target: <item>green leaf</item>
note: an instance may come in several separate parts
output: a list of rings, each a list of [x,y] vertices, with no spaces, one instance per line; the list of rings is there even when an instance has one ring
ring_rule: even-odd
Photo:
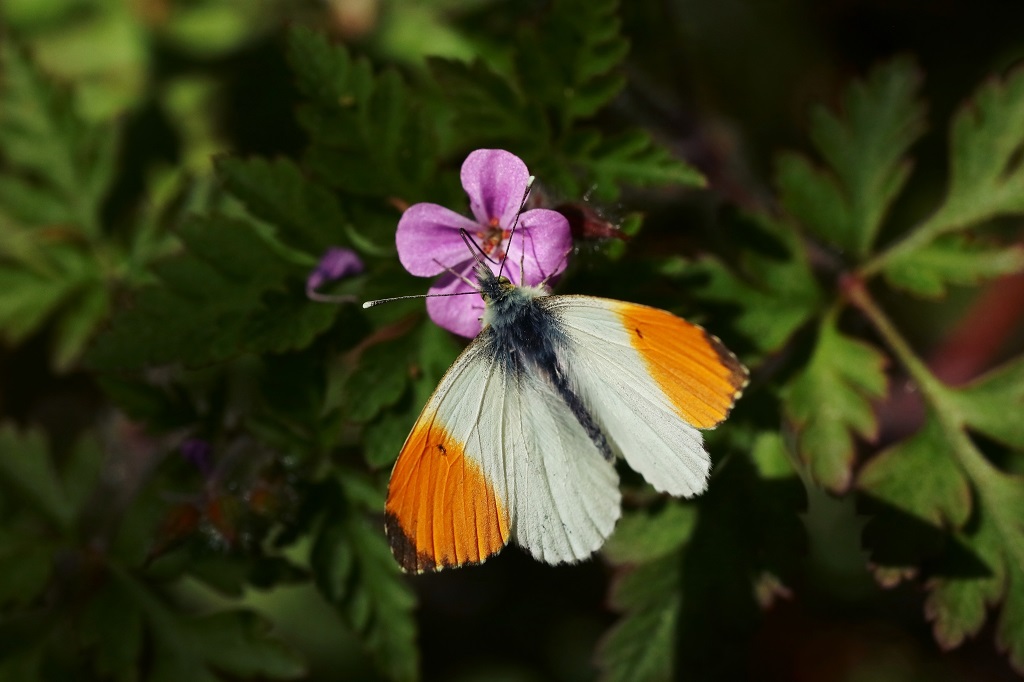
[[[827,242],[862,256],[868,253],[881,227],[889,208],[909,177],[910,163],[903,156],[925,130],[925,108],[917,97],[922,75],[909,59],[897,59],[871,71],[866,80],[853,83],[846,91],[841,116],[820,108],[812,114],[811,137],[828,168],[818,168],[802,157],[788,154],[779,158],[776,178],[786,210],[806,228]]]
[[[611,606],[625,615],[607,634],[598,649],[597,662],[602,671],[602,680],[609,682],[654,682],[672,679],[675,665],[675,641],[682,599],[679,582],[680,557],[677,551],[661,558],[629,570],[618,579],[611,594]]]
[[[397,73],[389,70],[375,76],[365,60],[351,58],[343,45],[329,45],[324,36],[299,28],[289,35],[289,60],[296,75],[300,90],[309,100],[300,110],[300,122],[310,135],[311,143],[306,156],[306,165],[328,184],[352,194],[370,197],[401,197],[409,201],[420,196],[423,186],[435,180],[437,156],[435,148],[436,132],[431,118],[420,113],[421,104]]]
[[[743,251],[735,270],[709,256],[694,263],[685,273],[707,278],[697,285],[700,298],[706,301],[727,304],[736,308],[735,327],[762,352],[771,352],[780,348],[822,305],[823,296],[808,263],[796,232],[783,223],[776,222],[762,214],[747,217],[781,250],[780,257],[774,257],[765,249]]]
[[[609,559],[626,561],[613,586],[612,606],[625,613],[608,634],[598,651],[598,661],[606,679],[641,680],[673,679],[683,675],[697,679],[737,679],[750,669],[744,656],[735,649],[735,641],[742,641],[757,629],[762,607],[778,592],[779,581],[796,572],[797,558],[804,553],[803,528],[797,514],[807,505],[804,487],[789,462],[781,436],[776,432],[755,432],[731,429],[732,450],[716,468],[715,478],[698,505],[669,501],[661,511],[633,513],[624,518],[606,547]],[[769,595],[762,588],[770,576],[777,591]],[[713,451],[723,452],[722,441]]]
[[[973,429],[1008,446],[1024,451],[1024,420],[1015,418],[1024,408],[1024,357],[1018,359],[983,376],[966,386],[951,393],[964,421]]]
[[[521,31],[515,56],[521,83],[528,84],[532,99],[542,102],[560,119],[564,129],[571,121],[592,116],[611,101],[625,85],[625,76],[617,69],[628,53],[629,44],[622,35],[617,0],[558,0],[552,7],[539,26]]]
[[[978,493],[981,501],[977,526],[964,538],[990,570],[990,574],[982,577],[940,578],[933,581],[932,589],[925,606],[927,616],[932,620],[937,640],[948,649],[957,646],[967,637],[976,634],[983,625],[987,606],[997,602],[1003,605],[995,628],[998,647],[1008,654],[1011,664],[1019,671],[1024,671],[1024,525],[1020,522],[1024,515],[1024,478],[1005,475],[989,469],[981,481]]]
[[[936,416],[929,413],[924,427],[913,436],[885,450],[871,459],[860,471],[857,482],[858,488],[881,500],[906,511],[938,527],[961,528],[968,520],[972,507],[972,493],[970,484],[953,458],[952,448]]]
[[[350,106],[367,98],[372,88],[373,72],[370,63],[364,59],[353,60],[346,50],[333,47],[323,35],[306,28],[296,28],[288,35],[288,58],[294,72],[299,90],[307,98],[318,105],[329,106]]]
[[[132,306],[116,316],[110,329],[96,340],[88,355],[88,362],[96,369],[142,368],[149,365],[179,362],[192,366],[222,360],[243,352],[279,352],[304,347],[329,326],[337,313],[337,308],[307,301],[300,283],[307,269],[293,264],[279,253],[279,245],[250,223],[215,215],[207,217],[193,216],[179,232],[187,251],[158,263],[153,270],[159,283],[139,290]]]
[[[1024,131],[1019,124],[1024,114],[1024,69],[1016,69],[1004,79],[989,79],[957,113],[952,123],[949,190],[944,203],[925,226],[930,235],[961,229],[996,216],[1024,213],[1024,167],[1019,162],[1019,156],[1024,140]]]
[[[47,445],[40,433],[31,431],[20,435],[10,424],[0,425],[0,479],[5,495],[14,494],[33,511],[44,516],[62,531],[70,531],[76,510],[66,495],[49,456]]]
[[[110,296],[103,281],[96,281],[70,302],[63,316],[58,319],[55,332],[53,360],[54,368],[59,372],[68,371],[78,362],[86,347],[110,312]]]
[[[884,270],[886,278],[891,285],[924,297],[937,298],[946,295],[948,285],[970,285],[1005,275],[1024,271],[1024,248],[1018,246],[1006,247],[990,246],[962,235],[947,235],[916,249],[894,252],[893,256],[885,261]]]
[[[850,487],[855,453],[853,434],[869,440],[876,436],[877,424],[871,400],[883,397],[886,393],[885,356],[868,344],[845,335],[838,330],[836,311],[822,319],[816,346],[808,364],[785,388],[782,394],[786,416],[798,433],[798,452],[813,479],[823,487],[842,493]]]
[[[100,206],[113,177],[118,136],[112,127],[89,124],[78,118],[69,95],[48,82],[8,39],[0,47],[0,69],[4,74],[3,88],[0,92],[0,148],[16,179],[0,183],[0,194],[13,198],[11,217],[22,221],[25,226],[45,225],[54,218],[64,218],[90,236],[99,236]],[[63,207],[33,209],[32,204],[40,201],[45,208],[47,202]],[[17,196],[27,188],[29,196]]]
[[[35,332],[43,325],[50,316],[54,315],[63,302],[73,295],[78,283],[74,278],[32,273],[20,267],[0,267],[0,326],[3,330],[3,335],[8,342],[17,344]]]
[[[661,508],[653,512],[646,510],[626,514],[617,524],[615,530],[604,546],[603,551],[610,561],[617,564],[650,562],[680,549],[688,539],[695,525],[697,513],[693,506],[670,500]]]
[[[42,541],[33,534],[6,531],[0,531],[0,590],[0,607],[21,606],[28,605],[40,596],[49,583],[53,570],[55,548],[52,543]]]
[[[552,134],[549,124],[539,107],[528,105],[514,82],[495,71],[482,61],[467,63],[432,58],[428,64],[439,97],[452,118],[451,124],[458,133],[460,144],[469,147],[501,146],[528,156],[541,150],[550,141]]]
[[[356,632],[388,678],[396,681],[415,680],[418,676],[415,621],[412,612],[415,600],[388,546],[382,527],[369,525],[362,510],[362,504],[352,504],[362,495],[351,487],[358,483],[351,479],[355,474],[347,474],[345,491],[340,489],[330,495],[336,501],[348,496],[350,504],[333,504],[324,519],[312,547],[310,560],[318,588]],[[378,499],[373,506],[383,507],[383,499]]]
[[[189,647],[201,655],[205,666],[240,678],[265,677],[273,679],[294,679],[306,674],[305,666],[298,654],[282,642],[270,636],[270,624],[254,613],[243,611],[226,611],[184,621],[184,631]]]
[[[318,255],[330,247],[344,243],[342,226],[346,223],[346,218],[335,195],[304,175],[294,163],[286,159],[267,160],[258,158],[253,159],[221,158],[216,163],[217,171],[231,192],[241,199],[253,215],[277,227],[277,236],[286,243]]]
[[[349,420],[366,423],[375,417],[384,409],[394,404],[401,398],[409,381],[420,337],[420,333],[411,333],[398,338],[371,345],[362,352],[357,362],[340,386],[342,412]]]
[[[616,198],[620,184],[640,186],[680,185],[694,187],[703,187],[706,183],[700,172],[681,160],[675,158],[663,147],[655,143],[648,133],[641,131],[633,131],[603,139],[593,136],[580,137],[572,142],[572,154],[576,155],[576,162],[582,164],[595,189],[596,196],[607,198]]]

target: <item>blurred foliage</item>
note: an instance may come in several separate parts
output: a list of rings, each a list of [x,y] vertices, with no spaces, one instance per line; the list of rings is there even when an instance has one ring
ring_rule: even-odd
[[[0,8],[0,328],[6,346],[0,434],[0,680],[417,679],[610,679],[976,679],[976,669],[1024,668],[1024,363],[1009,340],[968,384],[948,382],[918,340],[959,316],[978,285],[1024,271],[1019,219],[1024,210],[1024,70],[1002,68],[1024,49],[1015,36],[979,29],[969,14],[955,29],[996,47],[954,72],[929,42],[918,59],[852,46],[846,68],[814,67],[828,50],[793,2],[767,13],[753,4],[667,3],[668,15],[613,0],[538,3],[225,0],[7,0]],[[624,516],[597,561],[574,567],[537,567],[511,550],[482,567],[437,576],[403,577],[390,555],[380,519],[388,469],[421,407],[461,347],[427,320],[417,300],[370,310],[312,302],[305,296],[305,279],[328,247],[353,248],[366,263],[365,273],[330,285],[330,293],[368,299],[414,293],[425,284],[401,271],[393,234],[403,207],[420,200],[464,208],[457,170],[468,151],[503,147],[524,158],[550,203],[579,202],[618,239],[582,237],[560,289],[660,305],[708,325],[751,366],[753,381],[728,423],[707,436],[716,465],[708,493],[693,501],[664,499],[623,468]],[[825,670],[783,657],[821,644],[821,623],[884,623],[882,634],[843,629],[849,648],[887,641],[886,653],[850,663],[839,642],[824,650],[835,667]],[[823,5],[835,26],[845,26],[842,8]],[[962,677],[934,661],[959,660]],[[982,643],[948,654],[982,632]]]

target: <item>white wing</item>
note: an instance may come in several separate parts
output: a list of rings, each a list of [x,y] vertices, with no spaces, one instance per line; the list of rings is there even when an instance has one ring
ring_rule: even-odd
[[[715,337],[667,312],[635,304],[583,296],[551,296],[540,301],[557,319],[568,338],[560,349],[560,361],[589,411],[608,437],[614,449],[657,490],[678,496],[692,496],[705,491],[711,463],[698,428],[711,428],[725,418],[746,382],[746,371]]]
[[[548,382],[526,367],[508,370],[508,362],[500,360],[485,331],[454,363],[424,408],[397,460],[389,488],[386,526],[393,553],[406,571],[421,571],[481,562],[499,551],[511,536],[535,557],[549,563],[579,561],[594,552],[609,535],[621,511],[617,475]]]

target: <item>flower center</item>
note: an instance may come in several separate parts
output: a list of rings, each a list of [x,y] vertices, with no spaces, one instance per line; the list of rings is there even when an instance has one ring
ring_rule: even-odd
[[[484,228],[478,231],[476,235],[480,241],[481,250],[486,254],[493,257],[499,261],[505,260],[506,253],[502,246],[503,242],[508,239],[510,235],[510,231],[504,229],[500,226],[498,218],[491,218],[488,225]]]

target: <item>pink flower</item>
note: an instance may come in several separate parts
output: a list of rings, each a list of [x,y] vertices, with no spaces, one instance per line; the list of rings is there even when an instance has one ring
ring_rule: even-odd
[[[559,213],[546,209],[533,209],[520,214],[513,242],[509,243],[510,232],[529,180],[529,171],[521,159],[504,150],[476,150],[467,157],[461,169],[461,182],[468,196],[474,219],[467,218],[439,205],[427,203],[415,204],[406,210],[398,224],[396,242],[400,263],[412,274],[418,276],[441,275],[429,289],[429,294],[445,294],[475,291],[472,287],[445,269],[449,269],[475,282],[473,271],[476,261],[459,234],[464,228],[468,234],[495,263],[487,264],[496,275],[503,260],[509,259],[502,274],[516,284],[535,285],[563,271],[572,242],[568,221]],[[431,319],[440,326],[462,336],[472,337],[480,332],[484,303],[478,295],[427,298],[426,305]]]
[[[324,302],[352,302],[356,301],[356,296],[332,296],[321,294],[316,290],[321,286],[330,282],[359,274],[364,271],[364,265],[355,252],[350,249],[339,247],[330,247],[324,254],[316,267],[308,276],[306,286],[306,296],[312,300]]]

